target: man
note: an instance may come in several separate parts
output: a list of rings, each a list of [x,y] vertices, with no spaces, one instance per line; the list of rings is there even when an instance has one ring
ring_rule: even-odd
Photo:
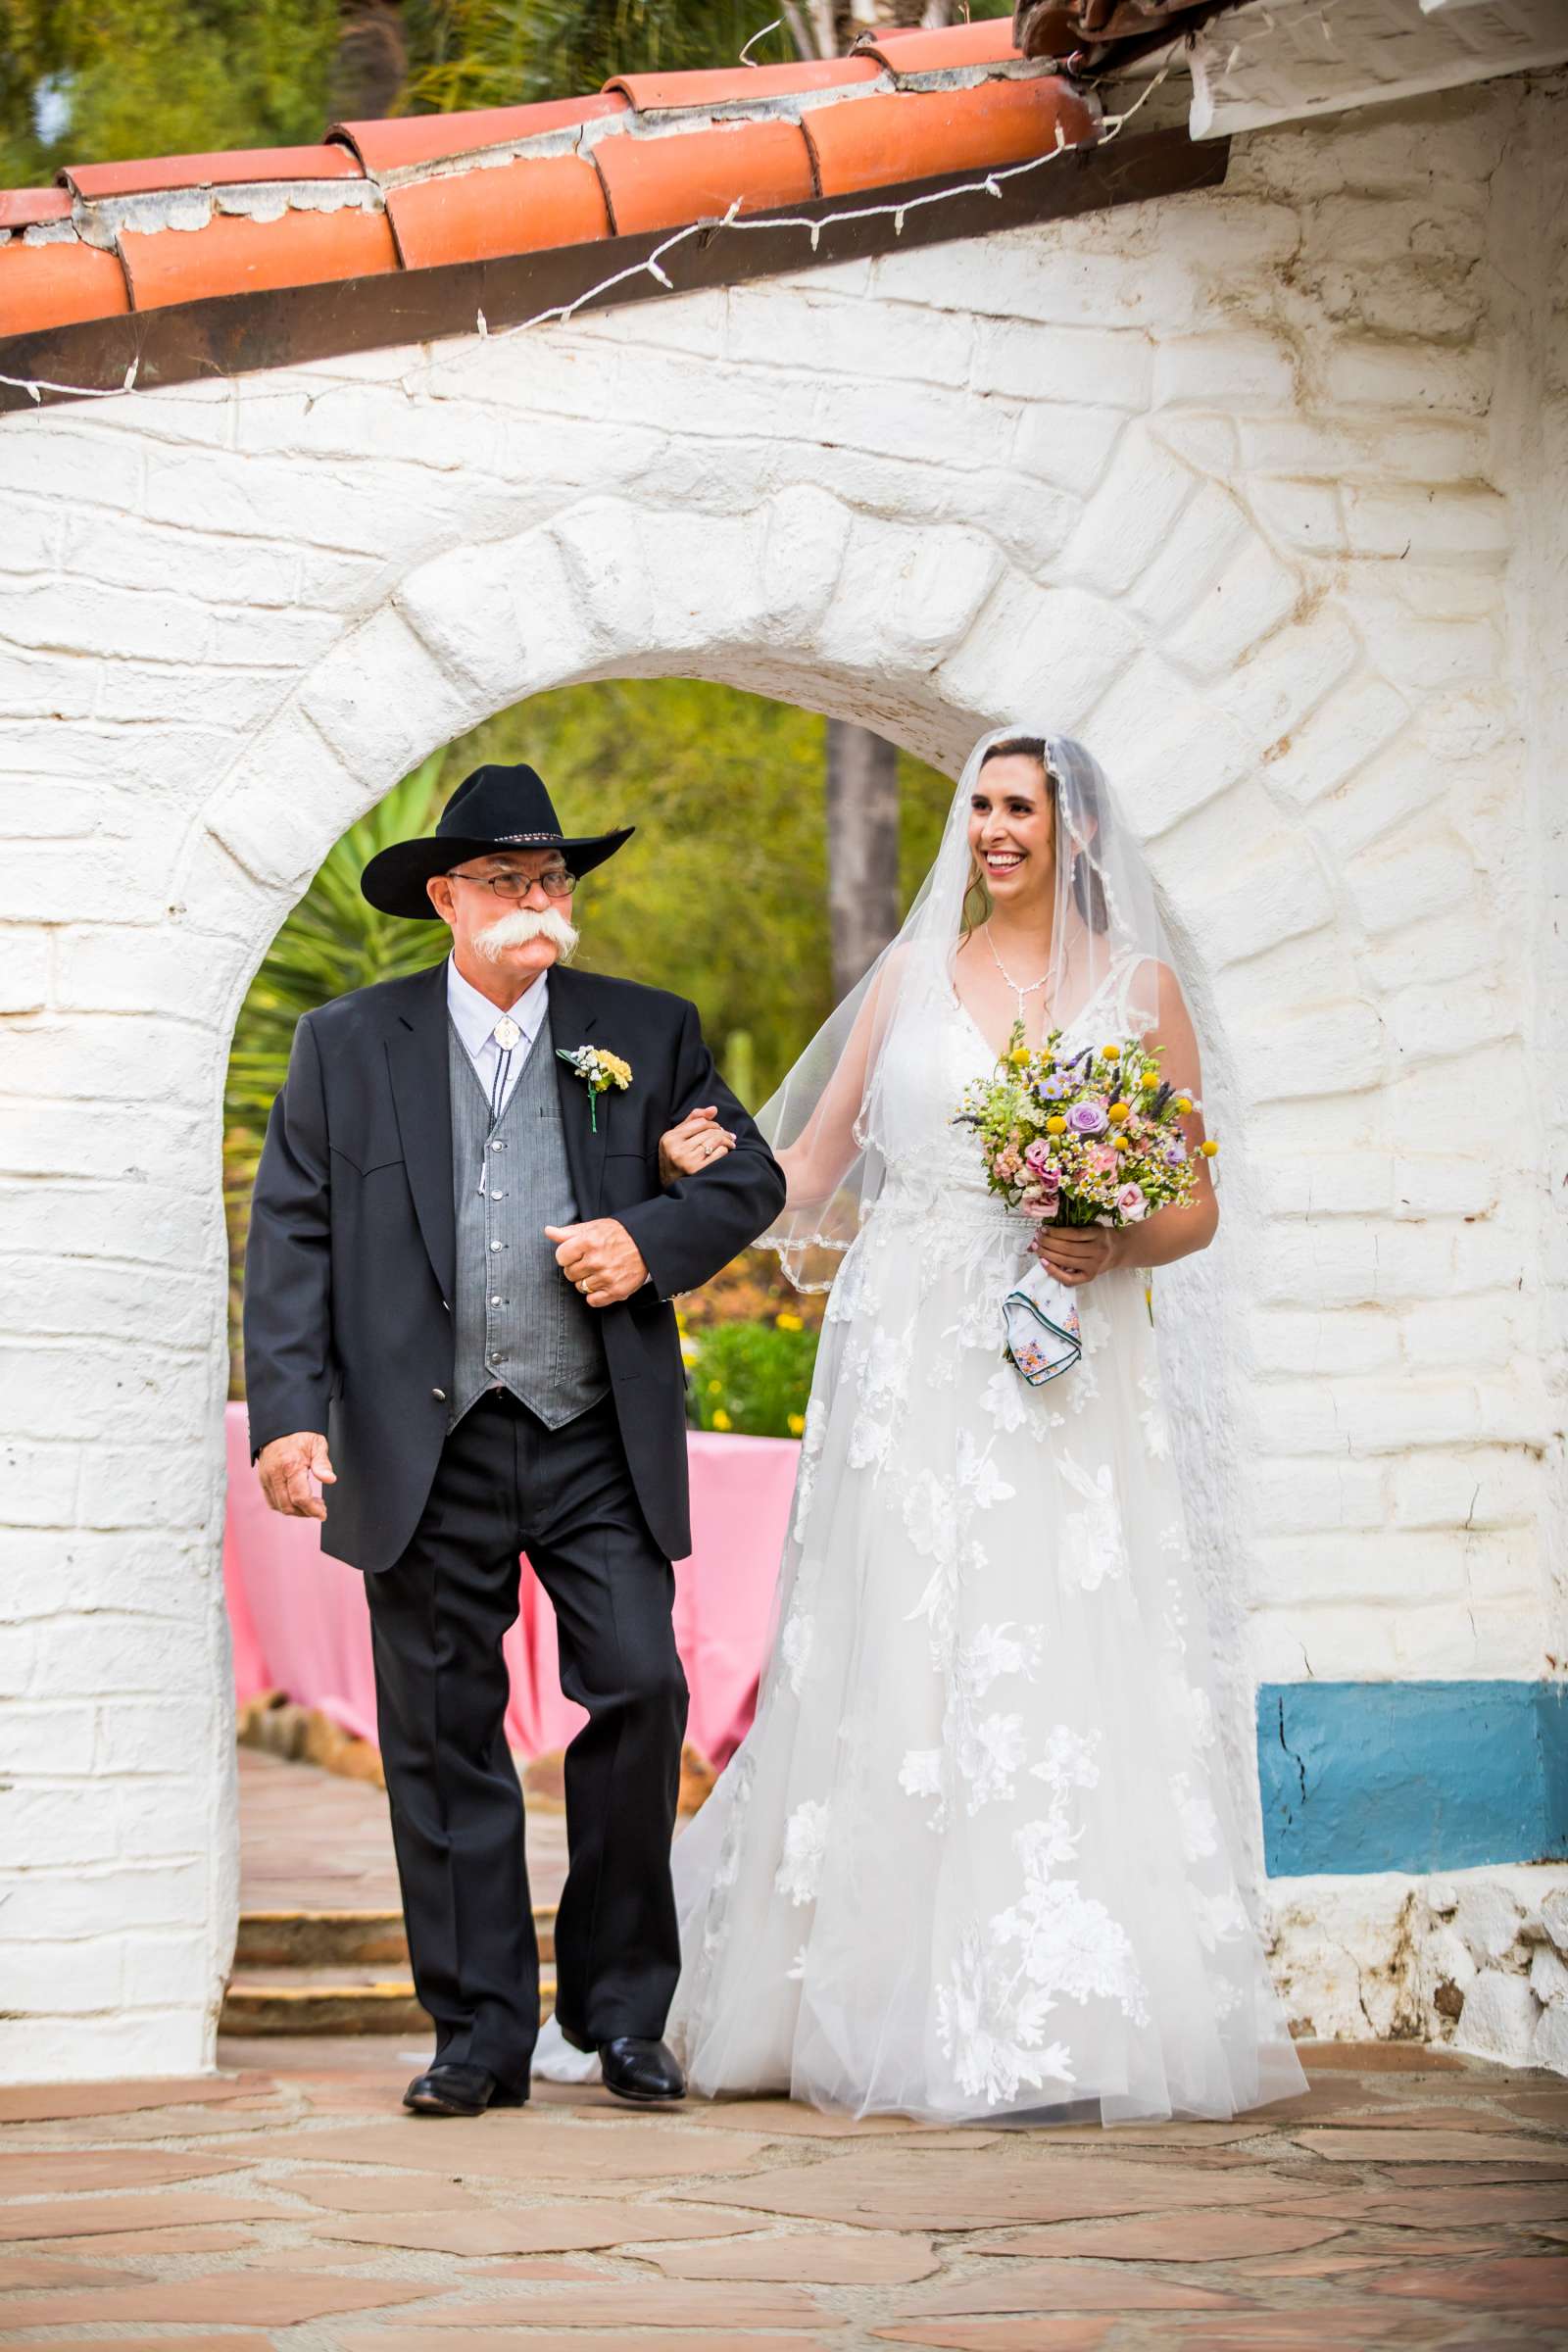
[[[467,2114],[526,2100],[538,2017],[538,1963],[525,1870],[521,1797],[503,1733],[509,1682],[500,1644],[518,1608],[518,1552],[525,1549],[557,1611],[563,1689],[589,1713],[565,1759],[569,1867],[557,1923],[558,2020],[568,2041],[599,2054],[607,2086],[633,2101],[680,2097],[685,2082],[662,2036],[680,1958],[668,1866],[687,1693],[671,1632],[672,1559],[690,1551],[684,1385],[671,1295],[706,1281],[761,1231],[782,1205],[784,1178],[749,1117],[717,1078],[693,1006],[654,988],[569,971],[573,881],[621,848],[631,829],[567,840],[532,768],[485,766],[463,782],[430,839],[393,845],[365,869],[364,895],[389,914],[447,923],[452,953],[429,972],[350,993],[301,1019],[259,1166],[246,1269],[245,1350],[253,1457],[272,1508],[323,1520],[323,1547],[367,1573],[382,1753],[416,1988],[437,2027],[434,2062],[404,2096],[416,2114]],[[661,1145],[679,1124],[698,1171],[682,1178]]]

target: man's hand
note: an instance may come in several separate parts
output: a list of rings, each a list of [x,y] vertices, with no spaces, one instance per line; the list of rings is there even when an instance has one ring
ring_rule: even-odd
[[[287,1515],[325,1520],[325,1504],[312,1490],[311,1479],[326,1484],[336,1483],[324,1436],[315,1433],[299,1433],[273,1440],[259,1452],[256,1466],[267,1502],[272,1510]]]
[[[1070,1287],[1080,1287],[1121,1260],[1121,1235],[1118,1230],[1096,1226],[1059,1228],[1054,1224],[1043,1224],[1040,1229],[1039,1252],[1049,1271]]]
[[[563,1228],[545,1227],[545,1237],[558,1244],[556,1261],[592,1307],[601,1308],[626,1299],[648,1280],[648,1267],[624,1226],[612,1218],[597,1218]]]

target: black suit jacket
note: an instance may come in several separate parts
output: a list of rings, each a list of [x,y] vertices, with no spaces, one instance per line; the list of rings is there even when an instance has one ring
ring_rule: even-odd
[[[390,1567],[411,1539],[431,1488],[446,1430],[454,1359],[455,1236],[445,961],[422,974],[351,993],[299,1019],[286,1083],[273,1104],[255,1187],[246,1266],[244,1336],[252,1456],[274,1438],[303,1431],[325,1433],[337,1483],[325,1489],[324,1549],[368,1572]],[[586,1084],[558,1059],[567,1159],[581,1217],[615,1216],[632,1235],[651,1273],[649,1285],[600,1315],[618,1421],[641,1507],[659,1547],[676,1559],[690,1551],[683,1370],[671,1296],[704,1283],[768,1225],[782,1204],[785,1179],[753,1122],[717,1075],[693,1005],[663,991],[553,966],[549,977],[551,1024],[558,1050],[593,1042],[631,1063],[631,1087],[600,1095],[594,1132]],[[661,1188],[659,1137],[694,1106],[710,1102],[739,1138],[734,1150],[697,1176]]]

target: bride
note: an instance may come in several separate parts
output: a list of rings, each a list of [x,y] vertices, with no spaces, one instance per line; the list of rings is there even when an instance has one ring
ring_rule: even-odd
[[[1199,1054],[1139,853],[1116,827],[1101,770],[1077,742],[1006,730],[982,739],[960,778],[937,861],[898,938],[820,1034],[760,1117],[790,1184],[772,1243],[801,1288],[831,1283],[776,1605],[775,1633],[753,1728],[673,1853],[684,1961],[667,2034],[700,2094],[781,2092],[826,2107],[956,2120],[1224,2117],[1304,2086],[1247,1909],[1218,1737],[1202,1604],[1164,1418],[1145,1272],[1206,1247],[1218,1216],[1204,1158],[1194,1200],[1126,1229],[1038,1227],[987,1191],[976,1137],[953,1115],[969,1082],[990,1077],[1017,1020],[1031,1048],[1059,1027],[1070,1049],[1141,1035],[1163,1052],[1164,1074],[1200,1102]],[[1046,1265],[1075,1292],[1083,1353],[1056,1381],[1031,1388],[1002,1353],[1002,1304],[1039,1230]],[[1183,1124],[1189,1152],[1204,1140],[1199,1108]]]

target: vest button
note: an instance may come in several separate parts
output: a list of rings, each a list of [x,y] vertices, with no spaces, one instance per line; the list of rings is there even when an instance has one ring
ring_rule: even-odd
[[[434,1387],[431,1392],[432,1399],[443,1402],[447,1400],[446,1391],[438,1387]]]

